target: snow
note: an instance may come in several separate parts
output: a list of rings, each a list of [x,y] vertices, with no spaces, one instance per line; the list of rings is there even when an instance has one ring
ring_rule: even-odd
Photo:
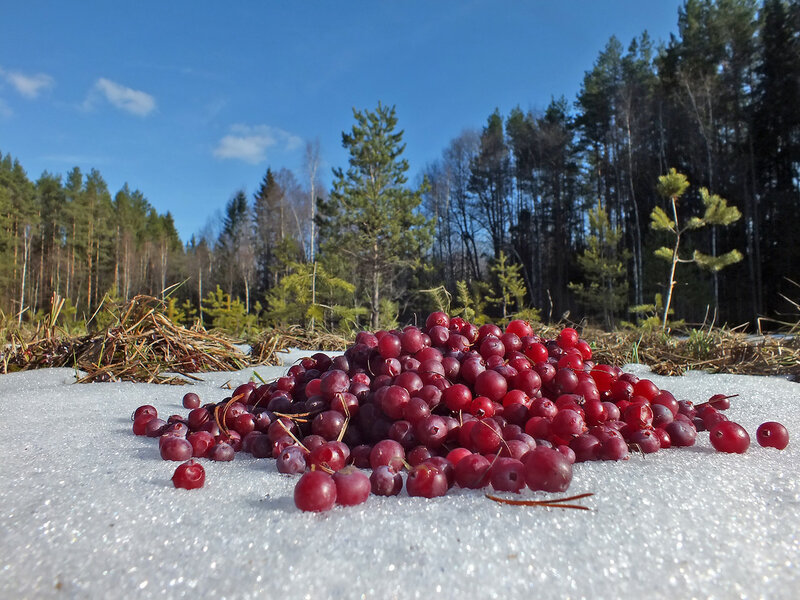
[[[599,462],[576,465],[570,493],[594,492],[584,503],[591,511],[498,505],[478,491],[454,490],[439,499],[371,497],[365,505],[317,514],[299,513],[292,501],[294,477],[277,474],[274,461],[239,454],[231,464],[206,461],[207,483],[201,490],[176,490],[169,481],[177,464],[160,460],[156,440],[133,436],[129,416],[139,404],[154,404],[162,415],[185,413],[180,400],[190,388],[205,401],[219,400],[230,393],[220,385],[248,381],[254,370],[204,375],[204,381],[187,387],[123,383],[74,385],[74,372],[66,368],[0,375],[0,414],[5,440],[0,473],[0,598],[406,598],[796,598],[800,583],[800,416],[797,384],[784,379],[691,373],[678,378],[651,377],[659,386],[698,403],[715,393],[740,394],[727,414],[749,431],[753,442],[745,455],[723,455],[712,450],[706,433],[700,433],[696,447],[668,450],[618,463]],[[788,427],[792,441],[785,451],[761,448],[754,439],[758,424],[777,419]],[[266,380],[281,374],[286,368],[257,368]],[[647,369],[633,364],[625,369],[649,376]],[[545,497],[528,491],[525,498]]]

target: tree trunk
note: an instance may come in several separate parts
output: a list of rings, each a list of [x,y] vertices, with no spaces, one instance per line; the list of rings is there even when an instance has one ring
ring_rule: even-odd
[[[24,311],[25,295],[25,289],[27,269],[30,244],[30,226],[24,226],[23,243],[23,261],[21,273],[20,298],[20,307],[18,315],[18,325],[21,324],[22,316]]]
[[[371,320],[373,329],[376,330],[379,328],[380,318],[380,307],[379,303],[380,299],[380,294],[379,287],[380,281],[379,266],[378,262],[379,258],[379,250],[377,241],[375,241],[373,245],[372,279],[372,284],[373,288],[372,293],[372,311]]]
[[[631,202],[634,213],[634,249],[633,253],[634,265],[634,297],[637,304],[643,304],[642,277],[643,279],[642,254],[642,246],[640,222],[640,218],[637,200],[635,194],[633,179],[632,136],[630,122],[630,117],[626,114],[628,176]]]
[[[316,285],[317,265],[317,261],[313,261],[313,268],[311,286],[311,303],[313,307],[316,303]],[[310,331],[313,333],[315,325],[315,319],[312,311],[312,315],[309,326]],[[312,253],[313,251],[313,243],[312,245]]]
[[[200,325],[204,327],[204,320],[202,300],[203,300],[202,289],[202,264],[198,269],[198,295],[199,317]]]

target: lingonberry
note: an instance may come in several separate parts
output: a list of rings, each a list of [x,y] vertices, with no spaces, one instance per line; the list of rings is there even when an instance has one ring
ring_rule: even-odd
[[[177,467],[172,477],[172,482],[176,488],[191,489],[196,489],[204,486],[205,480],[205,471],[203,466],[194,460],[188,460]]]
[[[176,461],[185,461],[192,458],[193,452],[193,445],[185,438],[174,436],[164,436],[160,441],[160,452],[162,459]]]
[[[523,457],[522,461],[525,468],[525,477],[527,485],[533,490],[541,490],[549,492],[562,492],[567,490],[572,480],[572,466],[566,457],[556,450],[542,446],[538,446]]]
[[[363,472],[352,466],[348,466],[332,475],[336,488],[336,503],[345,506],[352,506],[360,504],[366,501],[371,491],[371,485],[369,477]]]
[[[772,447],[781,450],[787,447],[789,440],[789,435],[785,426],[777,422],[766,422],[758,427],[756,434],[757,442],[763,447]]]
[[[448,489],[448,482],[445,474],[438,468],[428,463],[423,463],[410,470],[406,480],[406,490],[410,496],[418,496],[428,498],[440,497],[445,495]]]
[[[710,440],[713,446],[717,451],[729,453],[742,453],[746,452],[750,444],[750,437],[746,430],[740,425],[732,421],[720,421],[710,429]]]
[[[184,395],[182,401],[183,407],[189,409],[194,409],[200,407],[200,398],[197,394],[193,392],[189,392]]]
[[[498,491],[508,491],[518,493],[525,487],[525,469],[523,463],[519,460],[515,458],[505,457],[500,457],[491,465],[490,474],[490,482],[493,488]]]
[[[400,493],[402,489],[403,482],[401,474],[393,471],[387,465],[382,465],[372,471],[370,478],[371,490],[373,494],[383,496],[394,496]]]
[[[321,512],[329,510],[333,507],[337,499],[337,487],[332,476],[320,470],[313,470],[307,472],[300,477],[294,489],[294,503],[300,510],[312,512]]]

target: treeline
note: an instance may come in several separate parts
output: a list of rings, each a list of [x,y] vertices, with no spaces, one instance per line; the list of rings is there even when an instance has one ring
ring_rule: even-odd
[[[567,283],[584,281],[588,275],[577,259],[589,244],[588,209],[599,202],[622,237],[615,256],[626,259],[627,306],[653,303],[656,294],[666,293],[669,264],[653,255],[666,238],[650,229],[650,214],[656,206],[668,207],[656,192],[657,177],[674,168],[688,176],[693,188],[678,206],[681,221],[701,213],[700,188],[705,187],[740,209],[743,217],[731,227],[710,227],[686,240],[694,248],[713,256],[738,247],[746,259],[719,272],[704,273],[689,265],[679,275],[674,312],[685,319],[700,321],[717,309],[717,322],[740,323],[790,308],[780,294],[797,292],[785,279],[800,280],[800,247],[793,235],[800,221],[800,4],[796,1],[688,0],[679,12],[678,35],[657,48],[645,33],[625,47],[612,37],[584,78],[580,93],[572,105],[564,98],[554,100],[542,113],[514,109],[508,115],[492,114],[481,131],[466,131],[445,149],[441,159],[426,169],[433,188],[426,205],[438,222],[434,252],[442,277],[451,288],[459,280],[483,280],[487,266],[503,250],[522,266],[530,304],[560,315],[569,309],[579,314],[596,312],[598,299],[581,303]]]
[[[170,214],[159,215],[139,190],[132,190],[126,185],[112,197],[102,176],[96,169],[84,174],[76,166],[65,178],[46,172],[34,182],[30,181],[20,163],[9,155],[0,155],[0,308],[21,318],[49,308],[53,291],[68,300],[67,311],[89,317],[107,293],[127,298],[137,293],[156,294],[179,276],[183,268],[183,248]]]
[[[674,206],[678,223],[709,225],[686,230],[680,255],[712,257],[679,267],[671,305],[676,319],[737,324],[790,309],[782,294],[797,296],[791,281],[800,282],[800,247],[793,238],[800,220],[800,1],[688,0],[679,12],[678,35],[657,46],[645,33],[625,46],[613,37],[586,73],[577,99],[556,98],[542,111],[493,112],[479,130],[464,130],[410,187],[396,111],[379,104],[375,111],[355,111],[353,131],[343,133],[343,145],[350,153],[349,167],[335,170],[330,191],[319,182],[319,148],[309,143],[303,173],[269,168],[254,194],[237,191],[227,204],[219,228],[207,228],[182,246],[169,213],[160,216],[141,193],[125,187],[112,197],[99,172],[71,171],[66,178],[46,173],[33,183],[11,155],[0,156],[0,305],[7,314],[31,315],[48,308],[51,292],[56,290],[80,314],[90,316],[106,294],[124,300],[138,293],[157,295],[174,283],[182,283],[169,298],[174,318],[242,330],[266,324],[336,327],[388,326],[445,303],[471,317],[507,318],[516,313],[552,319],[587,316],[608,326],[649,313],[656,314],[670,284],[671,263],[658,248],[671,245],[671,202],[658,194],[658,178],[674,168],[692,183]],[[705,188],[741,212],[723,223],[707,213]],[[724,261],[738,249],[744,260]],[[657,207],[668,213],[650,218]]]

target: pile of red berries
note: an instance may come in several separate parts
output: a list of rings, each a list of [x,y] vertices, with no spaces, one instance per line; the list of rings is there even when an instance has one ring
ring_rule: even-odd
[[[429,316],[424,328],[359,333],[354,344],[334,359],[320,352],[289,368],[287,374],[268,384],[244,383],[220,403],[203,405],[193,392],[183,397],[188,416],[175,415],[161,421],[152,406],[142,406],[134,413],[133,432],[158,438],[163,459],[187,462],[177,468],[173,480],[176,487],[197,488],[204,484],[203,466],[191,458],[231,461],[238,451],[275,459],[280,473],[301,474],[294,491],[295,504],[302,510],[317,511],[364,502],[370,494],[397,495],[404,484],[409,495],[429,498],[444,495],[453,486],[519,492],[524,488],[562,493],[570,486],[573,462],[628,459],[630,450],[651,453],[666,448],[694,445],[698,431],[709,430],[712,446],[722,452],[745,452],[751,442],[746,430],[723,415],[731,396],[716,395],[698,406],[617,367],[593,362],[591,346],[572,328],[564,328],[554,340],[537,336],[527,322],[515,319],[503,330],[494,324],[476,325],[438,311]],[[788,431],[779,423],[765,423],[757,431],[760,445],[784,448],[788,443]]]

